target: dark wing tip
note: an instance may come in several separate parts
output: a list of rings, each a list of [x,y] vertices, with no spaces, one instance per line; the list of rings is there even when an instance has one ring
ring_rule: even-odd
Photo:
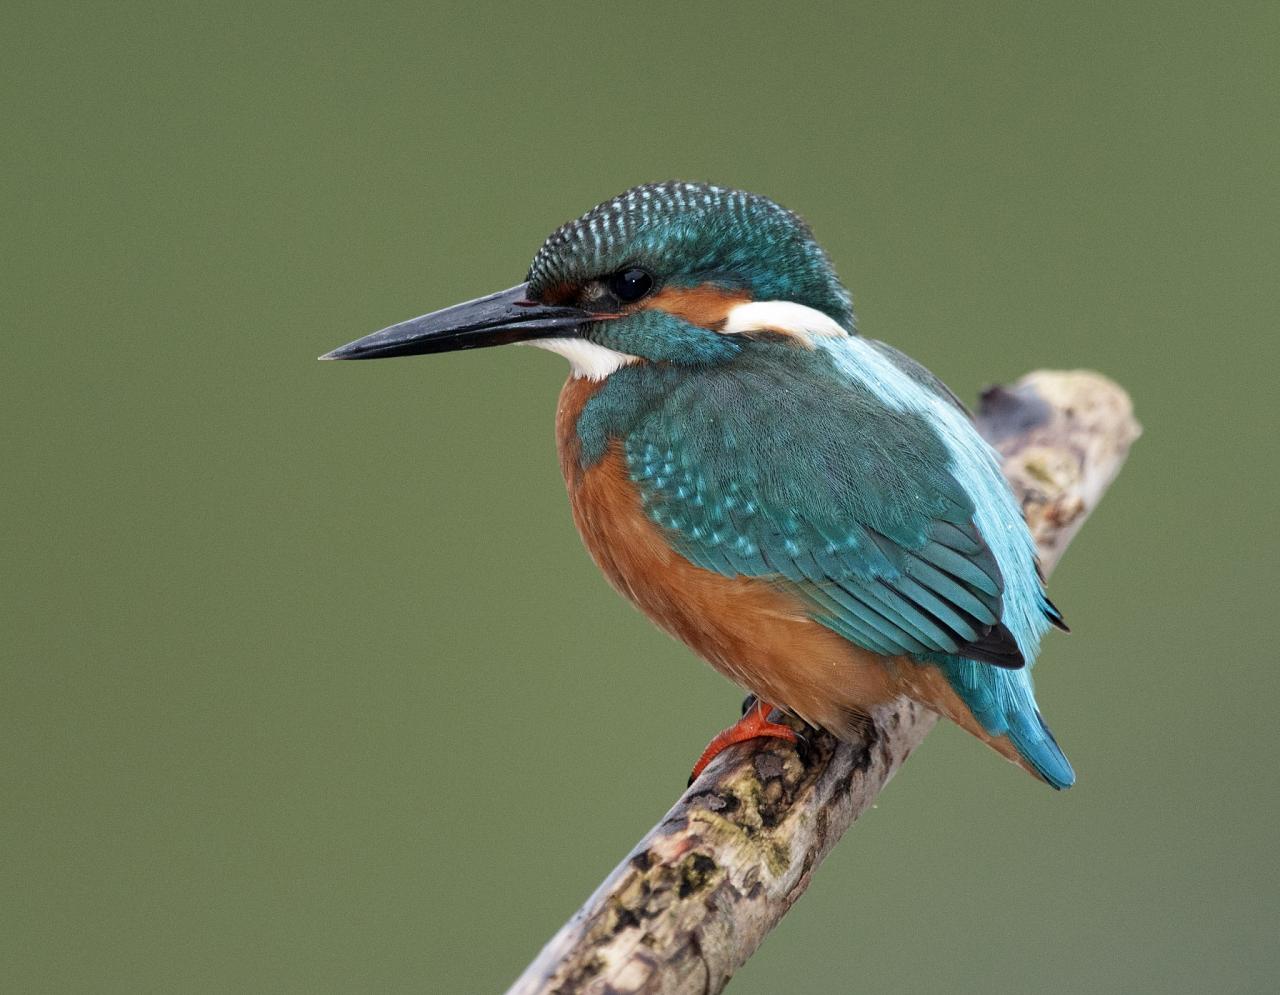
[[[957,655],[991,664],[1006,669],[1020,669],[1025,667],[1025,659],[1011,631],[1002,623],[992,627],[980,637],[960,647]]]
[[[1045,609],[1045,614],[1049,619],[1052,625],[1065,633],[1070,633],[1071,629],[1065,621],[1060,611],[1054,603],[1046,596],[1044,597]]]

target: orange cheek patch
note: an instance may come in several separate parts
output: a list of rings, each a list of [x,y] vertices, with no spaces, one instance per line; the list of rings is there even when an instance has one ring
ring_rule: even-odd
[[[663,310],[691,324],[717,331],[723,327],[732,308],[751,299],[746,291],[732,290],[710,284],[705,284],[693,287],[666,287],[650,298],[645,304],[645,308]]]

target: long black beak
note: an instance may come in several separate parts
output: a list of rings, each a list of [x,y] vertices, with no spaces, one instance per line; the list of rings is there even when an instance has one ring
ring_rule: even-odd
[[[323,360],[373,359],[435,353],[493,346],[534,339],[573,335],[573,330],[594,320],[592,314],[573,307],[544,305],[526,299],[527,283],[509,289],[402,322],[366,336],[319,357]]]

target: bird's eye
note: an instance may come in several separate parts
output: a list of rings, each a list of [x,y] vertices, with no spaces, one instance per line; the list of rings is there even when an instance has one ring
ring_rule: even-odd
[[[653,286],[653,277],[645,270],[638,268],[629,268],[613,275],[609,280],[609,286],[615,296],[624,303],[631,303],[639,300],[649,293]]]

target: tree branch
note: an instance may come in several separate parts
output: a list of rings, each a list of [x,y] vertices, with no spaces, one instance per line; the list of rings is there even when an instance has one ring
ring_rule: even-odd
[[[823,732],[807,730],[808,747],[801,753],[781,740],[756,740],[726,750],[609,876],[513,985],[507,995],[577,995],[581,993],[718,993],[805,890],[816,867],[853,822],[866,809],[937,720],[932,712],[904,699],[878,711],[863,742],[842,743]],[[1004,471],[1019,498],[1037,543],[1046,576],[1116,475],[1140,430],[1124,390],[1096,373],[1038,371],[1009,387],[994,387],[983,393],[976,421],[984,435],[1002,454]]]

